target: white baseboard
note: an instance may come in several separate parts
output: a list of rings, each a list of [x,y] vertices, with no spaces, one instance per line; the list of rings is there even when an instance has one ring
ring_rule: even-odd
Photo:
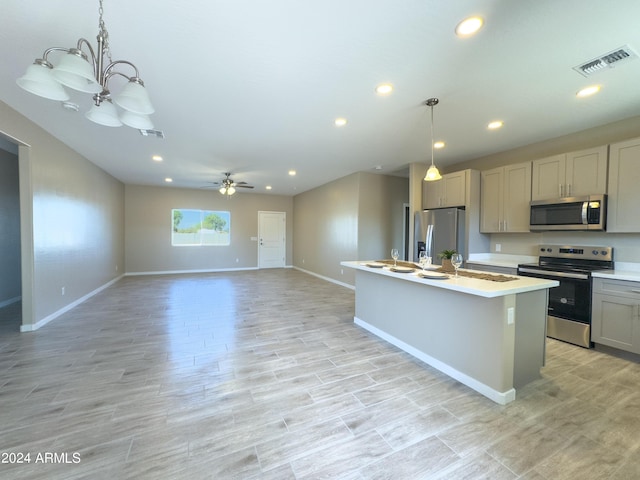
[[[125,275],[120,275],[112,280],[64,307],[33,324],[25,324],[21,325],[20,330],[22,332],[26,332],[35,331],[69,310],[82,303],[91,297],[112,285],[122,278]]]
[[[0,308],[10,305],[17,302],[21,301],[22,297],[21,296],[18,296],[11,298],[4,301],[0,301]]]
[[[126,276],[159,275],[189,274],[200,273],[211,273],[224,272],[243,271],[258,270],[258,267],[246,267],[242,268],[214,269],[205,269],[183,270],[154,271],[132,272],[128,272],[124,275]]]
[[[296,266],[293,267],[293,268],[300,271],[319,278],[332,283],[348,288],[352,290],[355,290],[355,286],[342,282],[339,281],[332,278],[317,274],[317,273],[300,268]]]
[[[469,387],[488,398],[501,405],[504,405],[515,400],[516,391],[512,388],[504,392],[500,392],[459,371],[437,359],[421,351],[399,339],[354,316],[354,323],[382,339],[408,353],[414,357],[433,367],[452,378]]]

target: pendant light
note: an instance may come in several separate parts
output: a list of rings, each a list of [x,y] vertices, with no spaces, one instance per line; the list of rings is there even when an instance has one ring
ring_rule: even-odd
[[[427,171],[423,181],[433,181],[440,180],[442,177],[438,169],[434,163],[434,138],[433,127],[434,123],[433,118],[433,107],[439,103],[439,100],[436,98],[430,98],[424,103],[431,108],[431,165]]]

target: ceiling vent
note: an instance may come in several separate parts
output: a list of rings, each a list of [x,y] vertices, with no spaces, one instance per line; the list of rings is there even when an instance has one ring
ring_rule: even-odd
[[[150,129],[139,129],[141,135],[147,137],[154,136],[158,138],[164,138],[164,134],[163,131]]]
[[[637,58],[637,54],[627,45],[626,45],[575,67],[572,68],[582,75],[587,77],[601,70],[608,68],[613,68],[623,62]]]

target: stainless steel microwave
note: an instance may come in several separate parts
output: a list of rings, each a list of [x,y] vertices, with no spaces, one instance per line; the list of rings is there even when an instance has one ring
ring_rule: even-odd
[[[604,231],[606,227],[606,195],[589,195],[591,196],[569,197],[550,200],[532,201],[530,205],[530,231],[554,230],[577,230]]]

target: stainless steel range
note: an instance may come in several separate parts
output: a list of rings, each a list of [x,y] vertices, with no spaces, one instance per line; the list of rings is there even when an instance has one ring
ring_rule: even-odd
[[[549,290],[549,301],[547,323],[547,336],[587,348],[591,348],[591,300],[592,286],[591,271],[613,269],[613,247],[589,246],[575,246],[539,245],[539,262],[535,264],[522,264],[518,266],[518,275],[557,280],[561,285]]]

